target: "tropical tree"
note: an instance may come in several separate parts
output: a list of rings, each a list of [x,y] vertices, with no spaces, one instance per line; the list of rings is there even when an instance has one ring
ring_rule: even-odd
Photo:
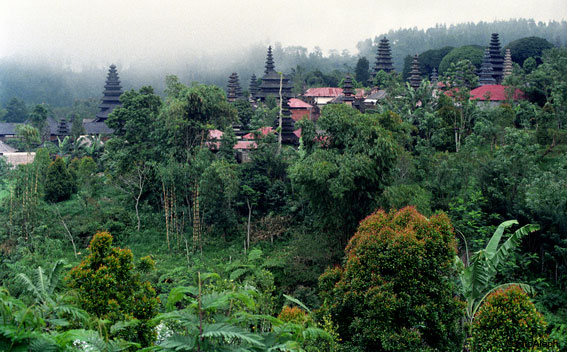
[[[125,320],[126,326],[118,330],[111,330],[109,336],[123,338],[139,343],[143,346],[148,346],[154,343],[155,335],[151,319],[156,315],[159,302],[155,291],[149,282],[142,280],[142,269],[151,267],[155,264],[151,258],[145,256],[138,265],[134,265],[132,252],[129,250],[112,247],[112,237],[109,233],[103,232],[94,235],[89,246],[89,253],[82,262],[71,270],[66,278],[68,287],[77,291],[80,307],[102,320],[108,320],[112,325]]]
[[[315,138],[320,141],[312,153],[306,154],[289,168],[289,177],[296,188],[309,203],[309,207],[323,229],[338,236],[345,243],[359,221],[371,212],[380,193],[389,181],[389,173],[394,165],[395,157],[398,149],[390,133],[378,123],[379,118],[370,114],[363,114],[342,103],[330,106],[326,106],[318,122],[318,126],[323,132]]]
[[[456,254],[454,234],[448,217],[443,213],[427,219],[410,206],[398,211],[393,210],[387,213],[381,209],[364,219],[346,248],[345,265],[326,270],[319,279],[319,288],[324,301],[322,311],[330,314],[344,345],[350,351],[454,351],[461,347],[462,334],[459,322],[462,316],[463,302],[455,298],[456,288],[454,282],[458,275],[453,261]]]
[[[486,352],[498,350],[513,351],[558,351],[557,346],[550,340],[546,330],[547,325],[542,315],[538,312],[526,293],[517,285],[513,285],[506,288],[500,288],[489,295],[486,299],[485,303],[478,312],[472,327],[471,347],[473,352]]]
[[[18,125],[16,128],[17,135],[21,140],[23,142],[25,151],[29,152],[33,149],[31,148],[38,145],[41,143],[41,139],[40,134],[38,129],[30,125]]]
[[[15,97],[14,97],[5,105],[6,113],[2,119],[7,122],[12,122],[21,123],[25,121],[28,117],[28,113],[27,108],[25,102]]]
[[[62,157],[58,157],[48,166],[45,183],[45,200],[49,202],[54,202],[54,203],[69,199],[76,190],[76,186],[75,181],[68,169],[68,168]]]

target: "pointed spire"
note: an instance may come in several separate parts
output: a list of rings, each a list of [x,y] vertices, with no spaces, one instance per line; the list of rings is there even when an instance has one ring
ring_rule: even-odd
[[[344,96],[343,101],[347,103],[352,105],[352,103],[355,99],[354,94],[355,96],[355,91],[352,82],[351,75],[347,74],[343,82],[343,88],[342,86]]]
[[[238,74],[234,72],[229,76],[228,87],[227,99],[229,102],[233,102],[238,99],[242,97],[241,87],[240,86]]]
[[[504,78],[511,75],[512,73],[512,62],[510,49],[506,49],[503,67],[503,78]]]
[[[392,62],[392,58],[391,51],[388,39],[385,37],[381,39],[381,40],[378,46],[375,65],[373,69],[373,78],[381,69],[387,73],[395,71]]]
[[[496,84],[500,84],[502,80],[503,76],[503,65],[504,59],[501,54],[501,50],[498,33],[493,33],[491,36],[491,40],[489,48],[490,54],[490,63],[492,64],[493,76],[496,82]]]
[[[255,74],[252,74],[250,81],[249,89],[249,93],[250,93],[252,99],[256,99],[256,96],[259,88],[258,87],[258,83]]]
[[[101,111],[96,115],[95,122],[105,121],[110,113],[117,107],[121,105],[119,98],[122,93],[122,89],[117,71],[116,66],[112,64],[109,69],[105,86],[104,87],[102,102],[99,106]]]
[[[430,78],[431,85],[434,87],[437,87],[438,81],[438,76],[437,69],[435,68],[433,68]]]
[[[413,89],[418,89],[421,84],[422,78],[421,80],[421,75],[419,67],[419,59],[417,54],[413,57],[412,68],[408,81]]]
[[[275,66],[273,57],[271,51],[271,47],[269,47],[268,52],[268,57],[266,63],[266,69],[265,74],[262,78],[262,82],[256,95],[257,98],[263,101],[269,96],[273,96],[277,99],[279,99],[280,85],[280,81],[281,79],[282,91],[282,96],[289,98],[293,97],[292,96],[292,85],[289,81],[289,78],[282,74],[280,78],[280,73],[275,71]]]
[[[479,77],[479,84],[482,86],[487,85],[491,85],[496,84],[496,80],[494,78],[493,65],[492,67],[491,60],[490,49],[487,48],[485,51]]]
[[[265,71],[263,71],[267,74],[272,71],[274,71],[275,67],[272,53],[272,49],[270,45],[268,48],[268,49],[265,67]]]

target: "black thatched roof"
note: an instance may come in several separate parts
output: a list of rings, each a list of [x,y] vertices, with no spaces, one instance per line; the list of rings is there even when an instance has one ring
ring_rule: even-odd
[[[0,122],[0,135],[15,135],[16,133],[16,126],[19,124],[13,123],[6,123]]]
[[[83,123],[83,126],[86,134],[91,135],[101,135],[112,134],[114,130],[107,126],[105,122],[86,122],[88,123]]]

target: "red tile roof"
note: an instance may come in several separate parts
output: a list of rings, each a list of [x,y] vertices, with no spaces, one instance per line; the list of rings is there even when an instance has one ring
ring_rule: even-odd
[[[255,138],[254,134],[260,132],[261,135],[263,136],[268,134],[272,132],[274,128],[270,127],[262,127],[257,131],[246,134],[241,138],[246,139],[255,139]]]
[[[290,98],[288,103],[290,107],[291,108],[303,108],[308,109],[313,108],[313,106],[299,99],[293,98],[291,100]]]
[[[308,97],[336,97],[343,94],[342,88],[332,87],[322,87],[318,88],[309,88],[303,96]],[[365,96],[365,90],[362,88],[355,88],[356,93],[355,95],[357,98],[361,98]]]
[[[342,88],[330,87],[322,87],[318,88],[309,88],[304,95],[304,96],[315,97],[335,97],[341,94],[342,94]]]
[[[470,100],[491,101],[503,101],[507,100],[507,91],[508,86],[498,85],[484,85],[470,91]],[[514,93],[513,100],[518,100],[524,98],[524,94],[520,89],[516,89]]]
[[[216,140],[216,139],[220,140],[222,137],[224,133],[221,131],[217,129],[212,129],[214,130],[209,130],[208,138],[212,140]]]
[[[234,149],[238,150],[247,149],[255,149],[257,146],[256,142],[252,141],[238,141],[233,148]]]

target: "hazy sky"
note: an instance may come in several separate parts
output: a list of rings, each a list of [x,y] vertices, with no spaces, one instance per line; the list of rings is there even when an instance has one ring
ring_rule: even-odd
[[[93,63],[155,61],[204,53],[236,50],[253,44],[281,42],[283,46],[300,45],[311,49],[318,44],[325,54],[331,49],[356,51],[355,46],[358,41],[401,27],[427,28],[439,23],[450,23],[502,20],[513,18],[533,18],[537,21],[562,20],[567,19],[567,0],[359,0],[355,1],[339,0],[158,0],[0,0],[0,57],[14,56],[44,60],[65,58],[68,63]]]

